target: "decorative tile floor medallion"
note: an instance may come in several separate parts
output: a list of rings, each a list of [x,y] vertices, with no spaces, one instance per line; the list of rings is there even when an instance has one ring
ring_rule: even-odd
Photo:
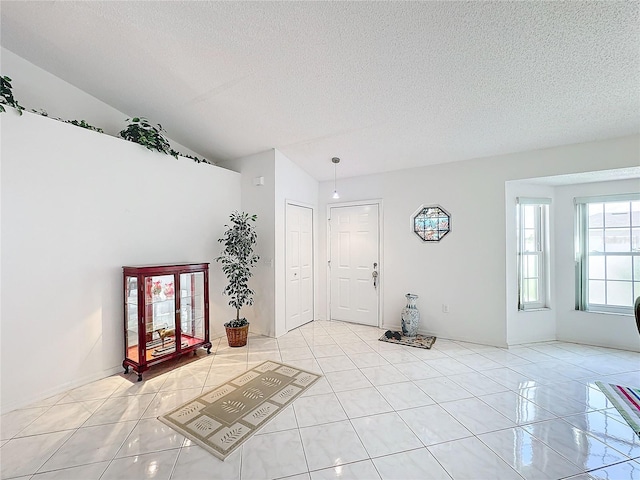
[[[274,361],[266,361],[221,385],[187,402],[181,406],[157,418],[161,421],[223,460],[258,430],[323,376]]]
[[[379,341],[399,344],[426,349],[430,349],[436,340],[436,337],[432,336],[424,336],[419,334],[413,337],[403,336],[400,332],[388,331],[380,337]],[[386,335],[390,333],[390,337]]]

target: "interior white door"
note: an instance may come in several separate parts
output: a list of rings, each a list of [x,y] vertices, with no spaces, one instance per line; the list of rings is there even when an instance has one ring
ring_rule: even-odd
[[[313,320],[313,212],[311,208],[290,204],[286,204],[286,275],[287,281],[285,294],[286,298],[286,327],[288,331],[294,329]]]
[[[330,207],[330,315],[332,320],[339,320],[375,326],[379,326],[379,314],[378,287],[379,279],[375,277],[379,271],[379,209],[377,204],[366,204],[368,205]]]

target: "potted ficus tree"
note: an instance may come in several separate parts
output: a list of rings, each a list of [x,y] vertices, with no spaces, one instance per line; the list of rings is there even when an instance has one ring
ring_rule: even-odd
[[[249,323],[245,318],[240,318],[240,309],[245,305],[252,305],[254,292],[248,287],[248,282],[252,274],[251,270],[259,260],[259,256],[253,252],[257,239],[257,235],[254,224],[258,216],[243,212],[241,213],[236,211],[230,215],[230,225],[225,225],[226,230],[222,238],[217,240],[224,245],[222,254],[214,260],[222,264],[222,269],[228,279],[228,284],[224,290],[224,294],[230,297],[229,305],[236,309],[236,318],[224,324],[230,347],[240,347],[246,345]]]

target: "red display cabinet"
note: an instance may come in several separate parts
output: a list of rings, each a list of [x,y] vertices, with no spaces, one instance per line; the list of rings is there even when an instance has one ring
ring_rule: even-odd
[[[130,367],[138,373],[138,381],[142,381],[142,374],[151,366],[187,353],[202,347],[210,353],[211,346],[209,330],[209,298],[208,277],[209,263],[144,266],[123,266],[125,360],[122,363],[127,374]]]

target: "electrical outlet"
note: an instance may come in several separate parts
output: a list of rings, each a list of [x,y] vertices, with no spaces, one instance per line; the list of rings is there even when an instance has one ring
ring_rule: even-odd
[[[442,312],[445,313],[449,313],[449,308],[448,304],[442,304]]]

